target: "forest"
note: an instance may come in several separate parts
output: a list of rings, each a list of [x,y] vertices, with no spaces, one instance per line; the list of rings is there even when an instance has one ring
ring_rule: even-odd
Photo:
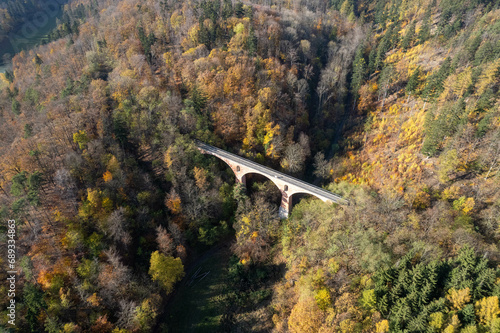
[[[16,220],[16,264],[19,271],[16,288],[16,326],[8,324],[8,283],[0,284],[0,326],[8,332],[293,332],[421,332],[500,333],[500,0],[253,0],[244,2],[228,0],[70,0],[48,43],[14,55],[11,69],[0,75],[0,279],[7,282],[7,220]],[[226,163],[197,151],[194,140],[199,140],[337,193],[349,201],[349,205],[327,204],[311,196],[297,197],[288,219],[277,216],[281,194],[272,181],[254,176],[242,187]],[[0,39],[12,30],[39,2],[0,1]]]

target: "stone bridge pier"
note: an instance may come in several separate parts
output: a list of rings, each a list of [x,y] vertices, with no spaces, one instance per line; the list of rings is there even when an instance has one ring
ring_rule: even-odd
[[[291,206],[292,202],[290,197],[294,194],[290,192],[290,186],[279,176],[271,176],[271,177],[256,170],[230,160],[226,158],[222,158],[218,157],[222,160],[231,168],[235,175],[236,181],[246,186],[246,174],[252,173],[262,175],[270,180],[277,186],[281,193],[281,203],[279,209],[279,214],[281,218],[287,218],[292,207]]]

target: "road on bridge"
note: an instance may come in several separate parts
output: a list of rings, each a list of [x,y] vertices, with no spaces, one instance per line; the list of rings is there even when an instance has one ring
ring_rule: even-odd
[[[200,141],[195,140],[197,147],[206,152],[217,157],[225,158],[237,164],[240,164],[250,169],[252,169],[272,180],[273,178],[282,182],[290,184],[302,189],[307,193],[309,193],[318,197],[327,199],[335,203],[344,204],[348,204],[348,201],[344,199],[340,196],[314,185],[277,171],[270,168],[228,152],[224,150],[204,143]]]

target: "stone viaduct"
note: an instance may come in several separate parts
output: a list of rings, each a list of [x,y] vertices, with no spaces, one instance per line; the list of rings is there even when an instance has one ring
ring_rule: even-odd
[[[325,202],[348,204],[346,200],[339,196],[321,188],[261,165],[257,163],[228,152],[224,150],[204,143],[196,140],[196,147],[204,154],[209,154],[217,157],[225,162],[233,171],[236,177],[237,181],[246,185],[246,174],[253,173],[259,174],[271,180],[279,189],[282,195],[281,204],[279,210],[280,218],[287,218],[291,208],[291,199],[293,194],[300,193],[304,193],[312,195],[320,199]]]

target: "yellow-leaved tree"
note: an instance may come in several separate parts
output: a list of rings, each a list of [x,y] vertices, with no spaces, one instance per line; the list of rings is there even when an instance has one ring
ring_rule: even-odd
[[[180,258],[174,258],[170,256],[166,256],[158,251],[154,251],[151,256],[149,273],[153,280],[158,282],[160,285],[166,292],[168,294],[172,292],[174,284],[179,281],[184,277],[184,268]]]
[[[480,323],[486,326],[490,326],[500,315],[499,299],[498,296],[492,296],[490,297],[485,297],[480,300],[476,302],[475,307],[477,316],[479,317]]]
[[[299,301],[293,308],[291,312],[290,317],[288,321],[288,327],[290,331],[294,333],[311,332],[317,332],[319,329],[323,320],[323,314],[315,301],[312,297],[308,297]]]
[[[456,291],[453,287],[452,289],[450,289],[446,298],[452,303],[453,307],[455,310],[459,310],[463,308],[463,306],[469,302],[471,298],[470,297],[470,292],[469,288],[461,289]]]
[[[389,332],[389,322],[386,320],[382,320],[376,324],[376,332],[379,333],[384,333]]]

